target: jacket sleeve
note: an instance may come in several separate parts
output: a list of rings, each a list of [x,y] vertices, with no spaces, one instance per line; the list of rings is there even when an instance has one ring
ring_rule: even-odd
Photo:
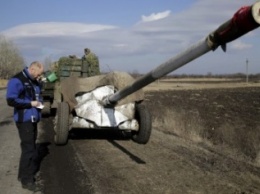
[[[31,108],[31,101],[20,98],[20,96],[22,93],[24,89],[24,87],[22,83],[19,79],[15,78],[13,78],[9,80],[7,87],[6,97],[7,103],[10,106],[20,109],[24,109]]]

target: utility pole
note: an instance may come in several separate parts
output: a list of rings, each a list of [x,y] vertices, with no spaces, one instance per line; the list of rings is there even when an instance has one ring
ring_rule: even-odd
[[[248,65],[249,61],[250,60],[246,59],[246,83],[248,83]]]

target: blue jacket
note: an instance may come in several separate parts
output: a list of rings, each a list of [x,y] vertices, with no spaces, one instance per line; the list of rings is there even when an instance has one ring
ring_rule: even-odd
[[[40,96],[41,89],[38,81],[33,79],[29,73],[27,68],[24,69],[24,70],[13,77],[9,80],[7,87],[6,99],[8,105],[14,107],[14,118],[15,122],[39,122],[41,118],[41,110],[31,106],[31,101],[35,101],[35,100],[43,102]]]

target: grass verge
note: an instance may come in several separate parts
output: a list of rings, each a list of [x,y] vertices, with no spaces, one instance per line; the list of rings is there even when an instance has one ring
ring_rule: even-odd
[[[235,157],[239,153],[253,162],[260,166],[260,146],[259,142],[260,136],[260,129],[259,125],[258,128],[253,130],[248,129],[246,126],[241,126],[241,122],[237,127],[228,123],[224,123],[218,127],[213,129],[208,129],[204,124],[203,119],[198,112],[191,111],[189,112],[183,110],[179,111],[174,110],[167,107],[163,107],[161,112],[160,117],[153,118],[153,126],[158,129],[166,133],[176,135],[183,138],[190,140],[197,143],[204,143],[213,145],[217,147],[223,148],[231,150],[225,150],[226,153],[231,153]]]
[[[8,80],[0,79],[0,85],[1,89],[2,87],[6,87],[7,85]]]

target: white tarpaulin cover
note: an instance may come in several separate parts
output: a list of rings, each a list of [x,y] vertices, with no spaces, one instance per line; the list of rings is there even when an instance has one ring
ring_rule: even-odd
[[[90,92],[84,94],[76,97],[76,101],[79,103],[75,107],[76,116],[73,119],[73,126],[81,128],[81,127],[92,128],[96,126],[101,127],[117,127],[124,123],[126,124],[120,128],[134,129],[137,130],[138,128],[138,122],[134,119],[135,115],[135,103],[133,102],[118,106],[114,108],[107,108],[103,107],[100,103],[105,96],[110,95],[114,93],[114,86],[110,85],[106,85],[108,86],[103,86],[95,89]]]

